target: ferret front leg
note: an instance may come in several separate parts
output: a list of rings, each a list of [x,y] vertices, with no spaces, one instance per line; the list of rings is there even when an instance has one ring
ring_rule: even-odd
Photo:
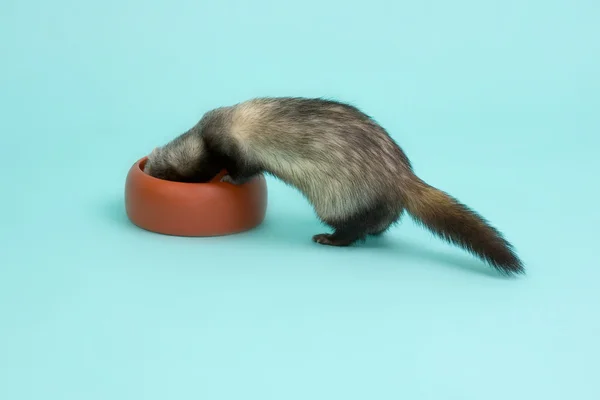
[[[221,180],[221,182],[226,182],[235,185],[242,185],[248,182],[261,172],[258,168],[244,167],[243,169],[236,166],[227,168],[228,174],[224,176]]]
[[[229,183],[235,185],[242,185],[246,183],[251,180],[254,176],[250,176],[238,177],[234,178],[229,173],[221,178],[221,182],[224,182]]]

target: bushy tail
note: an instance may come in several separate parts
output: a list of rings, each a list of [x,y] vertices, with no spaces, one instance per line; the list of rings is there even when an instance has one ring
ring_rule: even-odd
[[[511,244],[506,240],[500,232],[493,227],[481,216],[446,193],[427,184],[415,176],[405,200],[407,210],[412,217],[418,222],[443,239],[462,248],[487,262],[498,270],[506,274],[517,274],[524,273],[524,268],[522,262],[515,253]]]

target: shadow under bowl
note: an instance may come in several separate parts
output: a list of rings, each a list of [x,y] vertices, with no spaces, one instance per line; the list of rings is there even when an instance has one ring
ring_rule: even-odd
[[[235,185],[219,181],[227,173],[223,171],[208,183],[187,183],[167,181],[152,177],[143,171],[147,156],[136,162],[131,168],[127,176],[125,188],[125,201],[127,217],[136,225],[148,231],[177,236],[218,236],[244,232],[257,226],[264,220],[267,204],[267,188],[265,178],[261,175],[242,185]]]

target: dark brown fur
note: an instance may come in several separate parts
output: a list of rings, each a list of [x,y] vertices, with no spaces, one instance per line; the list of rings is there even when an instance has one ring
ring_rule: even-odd
[[[159,178],[191,182],[203,182],[212,178],[223,167],[230,174],[223,179],[233,184],[242,184],[258,174],[266,172],[299,189],[312,203],[319,218],[334,229],[333,233],[314,235],[313,240],[317,243],[336,246],[348,246],[370,235],[380,235],[399,219],[405,210],[419,222],[441,238],[474,254],[504,273],[524,273],[523,265],[501,233],[491,226],[479,215],[447,194],[427,184],[416,176],[406,155],[385,130],[370,117],[354,107],[343,103],[319,99],[289,98],[261,98],[209,111],[197,125],[162,148],[155,150],[149,157],[145,172]]]

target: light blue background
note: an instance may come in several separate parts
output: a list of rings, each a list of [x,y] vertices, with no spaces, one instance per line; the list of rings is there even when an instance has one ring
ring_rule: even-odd
[[[338,1],[140,1],[0,0],[0,399],[288,399],[599,399],[600,354],[598,225],[600,102],[600,3],[596,0]],[[309,241],[312,234],[323,232],[306,201],[294,190],[269,179],[270,203],[266,222],[256,231],[225,238],[187,239],[150,234],[131,225],[123,212],[123,184],[128,169],[135,160],[193,125],[207,109],[262,95],[326,96],[352,102],[371,114],[399,140],[423,178],[481,212],[513,242],[527,264],[528,276],[504,280],[482,263],[432,237],[408,219],[386,237],[349,250],[320,247]]]

